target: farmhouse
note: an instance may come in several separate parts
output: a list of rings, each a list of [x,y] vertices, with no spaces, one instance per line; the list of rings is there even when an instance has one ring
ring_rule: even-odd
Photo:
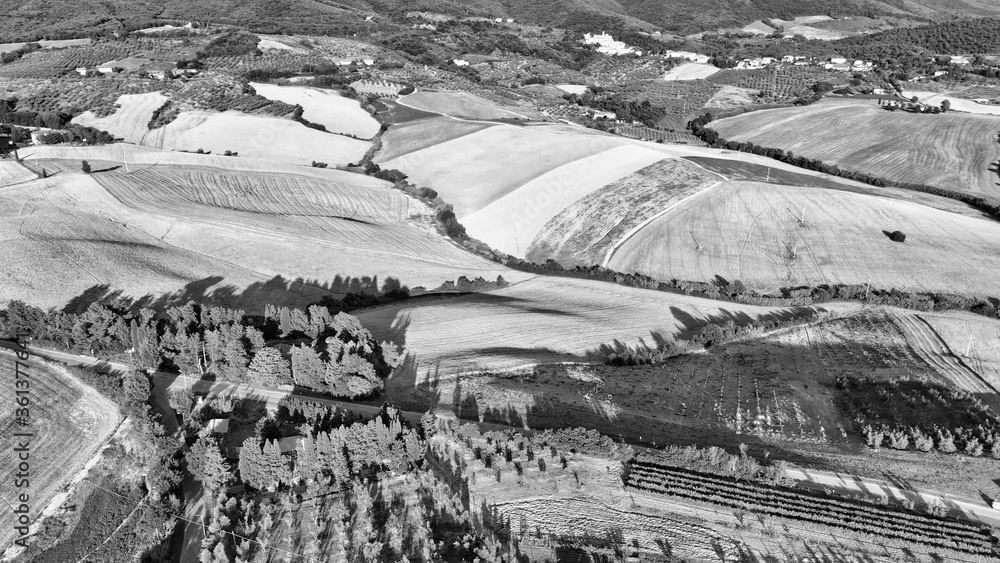
[[[466,60],[460,59],[453,59],[453,63],[457,66],[469,66],[470,63]]]
[[[617,120],[617,114],[614,112],[605,111],[601,110],[594,110],[592,116],[593,119],[602,119]]]
[[[971,57],[967,56],[950,56],[951,64],[964,65],[962,66],[971,64]]]
[[[842,57],[834,57],[829,59],[829,63],[834,64],[845,64],[847,63],[847,59]]]

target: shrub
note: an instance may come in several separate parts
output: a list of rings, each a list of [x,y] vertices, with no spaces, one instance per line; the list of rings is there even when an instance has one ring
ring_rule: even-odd
[[[892,232],[889,236],[890,239],[895,242],[901,242],[899,243],[905,242],[906,235],[900,231],[896,231]]]
[[[90,174],[92,170],[90,165],[88,161],[84,159],[81,163],[81,168],[82,172],[86,174]]]

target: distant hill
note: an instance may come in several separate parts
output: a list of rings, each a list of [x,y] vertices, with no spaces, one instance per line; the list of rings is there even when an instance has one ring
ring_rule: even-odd
[[[966,16],[1000,16],[1000,6],[990,0],[554,0],[543,2],[531,0],[164,0],[0,0],[0,42],[77,37],[88,34],[137,29],[149,25],[193,20],[242,25],[259,32],[333,34],[357,31],[366,15],[398,16],[408,11],[427,11],[463,16],[510,17],[523,21],[575,29],[655,28],[684,33],[744,25],[756,20],[823,14],[834,16],[891,16],[928,21],[941,21]]]

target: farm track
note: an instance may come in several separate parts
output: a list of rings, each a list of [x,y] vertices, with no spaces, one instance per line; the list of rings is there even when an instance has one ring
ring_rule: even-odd
[[[996,412],[1000,407],[1000,393],[982,377],[952,352],[948,345],[931,325],[917,313],[898,313],[892,316],[907,336],[916,354],[961,389],[975,394],[990,405]]]

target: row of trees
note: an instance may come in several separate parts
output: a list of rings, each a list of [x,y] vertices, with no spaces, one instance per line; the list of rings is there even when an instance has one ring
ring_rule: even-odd
[[[0,319],[0,333],[30,335],[41,345],[108,358],[129,354],[136,367],[147,369],[173,369],[183,373],[212,374],[225,381],[246,382],[264,386],[294,384],[345,397],[370,396],[381,388],[382,380],[400,361],[399,351],[390,343],[380,342],[354,317],[342,312],[333,317],[324,306],[312,306],[309,311],[269,308],[264,319],[250,319],[243,311],[219,307],[204,307],[192,302],[180,307],[170,307],[162,316],[147,308],[134,313],[114,304],[93,303],[81,314],[43,310],[14,300],[8,307],[5,319]],[[265,339],[310,337],[312,342],[300,342],[284,353],[277,347],[265,345]]]

